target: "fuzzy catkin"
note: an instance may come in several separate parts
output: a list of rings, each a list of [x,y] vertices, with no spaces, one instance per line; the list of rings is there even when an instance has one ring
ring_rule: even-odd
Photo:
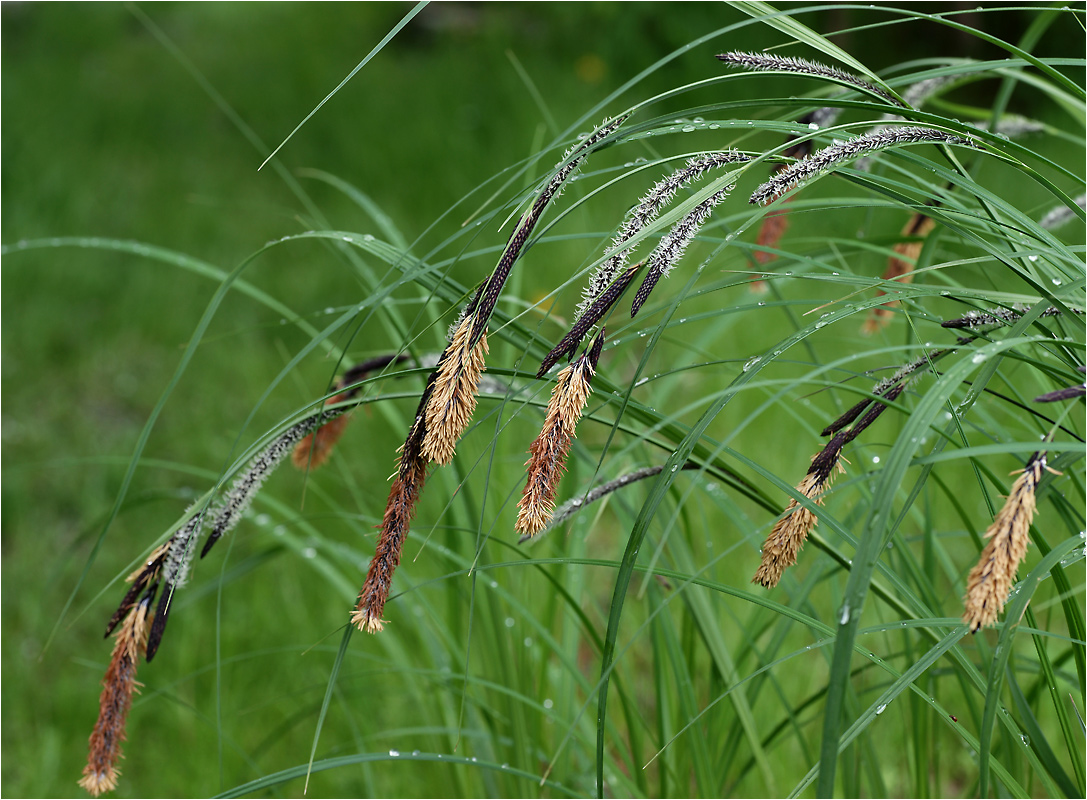
[[[110,663],[103,679],[103,688],[100,698],[99,715],[89,740],[88,760],[78,784],[94,797],[116,788],[120,772],[117,765],[122,756],[121,744],[124,740],[127,718],[137,684],[136,677],[139,658],[145,649],[148,632],[150,595],[129,612],[118,632]]]
[[[896,145],[926,143],[971,145],[969,139],[932,128],[905,126],[883,129],[831,145],[795,163],[779,173],[756,189],[749,202],[754,205],[763,205],[776,199],[786,192],[810,180],[820,173],[873,151]]]
[[[541,431],[529,449],[528,476],[521,499],[518,504],[519,511],[515,526],[517,531],[530,537],[545,528],[553,515],[554,502],[576,426],[591,392],[590,380],[595,373],[595,362],[592,353],[599,357],[598,343],[602,343],[601,336],[587,354],[558,373]]]
[[[230,486],[210,515],[211,533],[201,552],[201,558],[205,557],[215,542],[235,527],[258,493],[269,475],[291,454],[298,442],[316,428],[343,414],[346,408],[322,410],[308,416],[286,430],[248,463],[246,467]]]
[[[735,185],[729,184],[697,205],[668,232],[647,260],[649,269],[632,302],[631,317],[635,316],[647,299],[660,278],[667,276],[682,257],[686,249],[710,215],[713,209],[728,197]]]
[[[740,67],[755,71],[781,71],[801,74],[849,84],[870,93],[874,94],[895,105],[902,106],[902,102],[887,90],[848,72],[816,62],[796,57],[786,57],[763,53],[733,51],[715,56],[727,65]]]
[[[453,459],[457,442],[470,422],[476,406],[479,383],[484,369],[488,345],[486,332],[474,344],[471,340],[473,320],[466,316],[453,335],[445,356],[437,368],[433,391],[426,409],[426,435],[423,441],[422,452],[425,457],[440,464],[446,464]]]
[[[977,563],[969,574],[964,602],[963,622],[975,633],[982,628],[995,624],[1010,594],[1018,568],[1026,553],[1029,542],[1029,530],[1036,508],[1036,489],[1047,468],[1045,451],[1034,455],[1014,484],[1003,506],[986,532],[985,537],[988,541]]]
[[[575,319],[582,316],[622,270],[634,248],[626,244],[655,220],[666,206],[672,201],[679,190],[702,178],[710,171],[727,165],[748,161],[750,157],[733,150],[728,150],[694,157],[686,162],[685,166],[659,181],[645,194],[628,214],[611,244],[605,252],[605,260],[591,277],[575,313]]]

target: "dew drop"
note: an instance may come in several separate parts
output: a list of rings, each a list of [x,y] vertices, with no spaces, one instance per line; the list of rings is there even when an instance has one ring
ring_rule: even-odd
[[[880,458],[877,456],[873,456],[872,459],[872,464],[876,464],[880,463]]]
[[[307,547],[302,550],[301,554],[304,558],[311,559],[316,558],[316,549],[311,547]]]
[[[552,708],[554,704],[552,700],[550,699],[545,699],[543,702],[543,707],[546,709],[550,709]]]
[[[745,362],[742,368],[742,372],[746,372],[752,367],[760,361],[760,357],[754,357]]]
[[[839,624],[844,625],[848,623],[850,618],[850,607],[848,603],[845,603],[842,608],[839,619]]]
[[[1052,282],[1053,285],[1058,286],[1062,285],[1062,283],[1061,279],[1057,278],[1053,278],[1051,282]]]
[[[417,757],[421,755],[421,751],[419,750],[413,750],[411,755]]]
[[[1027,257],[1030,262],[1037,262],[1039,256],[1035,255],[1031,255]]]
[[[983,362],[987,359],[987,355],[980,353],[976,353],[971,359],[971,363],[978,364]]]
[[[335,313],[335,309],[332,307],[326,307],[324,310],[324,314],[328,315],[332,315]]]
[[[512,628],[515,624],[515,620],[511,617],[507,617],[504,622],[507,628]]]
[[[808,129],[813,130],[819,130],[819,128],[818,124],[812,122],[807,125]]]
[[[388,752],[391,757],[399,757],[400,754],[398,750],[392,749]]]
[[[1028,737],[1024,734],[1023,733],[1020,737],[1020,738],[1023,744],[1028,747],[1030,746],[1030,741]]]
[[[875,713],[877,716],[882,714],[887,708],[887,704],[884,703],[877,706]]]
[[[649,381],[648,376],[643,376],[636,381],[634,385],[636,387],[643,385]]]
[[[532,647],[533,643],[533,639],[530,637],[525,637],[523,643],[526,648]]]

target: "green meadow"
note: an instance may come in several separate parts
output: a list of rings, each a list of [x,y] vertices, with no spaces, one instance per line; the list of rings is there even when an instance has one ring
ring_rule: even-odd
[[[1084,4],[1004,4],[600,3],[317,3],[5,4],[1,7],[2,125],[2,773],[5,796],[77,796],[112,645],[102,634],[133,574],[191,513],[222,498],[262,448],[323,402],[349,366],[386,354],[405,358],[362,379],[350,423],[324,466],[275,470],[231,533],[193,564],[152,662],[140,662],[115,796],[406,797],[1084,797],[1084,404],[1082,392],[1048,403],[1034,398],[1084,383]],[[520,544],[514,527],[530,445],[541,429],[556,375],[535,373],[577,317],[583,289],[639,198],[693,157],[729,148],[750,158],[684,186],[635,243],[644,261],[698,203],[734,184],[633,319],[630,289],[605,318],[604,347],[555,500],[583,502],[539,540]],[[607,117],[634,112],[550,202],[516,262],[495,308],[480,402],[449,466],[431,465],[377,635],[348,625],[378,538],[398,454],[450,325],[498,261],[513,230],[571,149]],[[970,573],[1032,453],[1048,458],[1016,529],[1028,546],[996,624],[973,633],[961,622]],[[818,152],[880,126],[924,126],[950,138],[873,149],[869,165],[843,157],[768,207],[748,202],[752,192],[794,161],[785,145],[805,140]],[[796,561],[773,589],[752,583],[767,537],[791,504],[819,517]],[[796,489],[829,438],[823,431],[860,400],[879,418],[853,424],[832,483],[817,497]],[[713,57],[731,50],[803,58],[838,69],[833,75],[730,67]],[[940,322],[995,309],[1005,315],[989,325],[948,330]],[[940,85],[912,109],[894,102],[926,79]],[[779,241],[759,238],[774,213],[789,221]],[[829,126],[801,120],[828,105],[842,112]],[[590,503],[590,489],[648,472]],[[887,98],[839,77],[843,72],[886,88]],[[910,280],[884,271],[906,253]],[[880,399],[882,378],[901,382],[901,394]],[[929,233],[909,231],[916,214],[934,221]],[[1069,221],[1041,224],[1057,208]]]

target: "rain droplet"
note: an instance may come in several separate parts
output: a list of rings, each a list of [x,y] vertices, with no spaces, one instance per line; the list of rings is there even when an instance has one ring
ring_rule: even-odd
[[[848,623],[850,618],[850,607],[848,603],[845,603],[842,608],[839,619],[839,624],[844,625]]]
[[[389,755],[392,757],[397,757],[400,755],[399,751],[398,751],[394,749],[389,751]]]
[[[877,706],[875,713],[877,716],[882,714],[887,708],[887,704],[884,703]]]
[[[543,707],[546,709],[550,709],[552,708],[554,704],[552,700],[550,699],[545,699],[543,703]]]
[[[971,363],[978,364],[983,362],[987,359],[987,355],[982,353],[976,353],[971,359]]]
[[[648,382],[648,376],[643,376],[636,381],[634,385],[636,387],[640,386]]]
[[[880,463],[880,458],[877,456],[873,456],[872,459],[872,464],[876,464]]]
[[[316,554],[316,549],[311,547],[307,547],[300,552],[304,558],[311,559],[315,558]]]

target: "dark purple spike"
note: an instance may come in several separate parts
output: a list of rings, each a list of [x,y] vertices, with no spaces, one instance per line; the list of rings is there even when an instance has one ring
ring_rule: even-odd
[[[607,313],[629,286],[635,274],[643,264],[639,263],[630,267],[606,289],[582,315],[554,349],[545,356],[537,373],[537,378],[542,378],[563,356],[574,352],[584,337]]]
[[[637,314],[647,299],[662,275],[658,262],[654,261],[651,265],[636,293],[631,308],[631,319]]]
[[[149,663],[156,654],[165,630],[171,608],[175,586],[168,584],[163,587],[163,591],[158,602],[155,615],[148,638],[145,660]],[[151,593],[144,601],[149,602],[154,597]]]

